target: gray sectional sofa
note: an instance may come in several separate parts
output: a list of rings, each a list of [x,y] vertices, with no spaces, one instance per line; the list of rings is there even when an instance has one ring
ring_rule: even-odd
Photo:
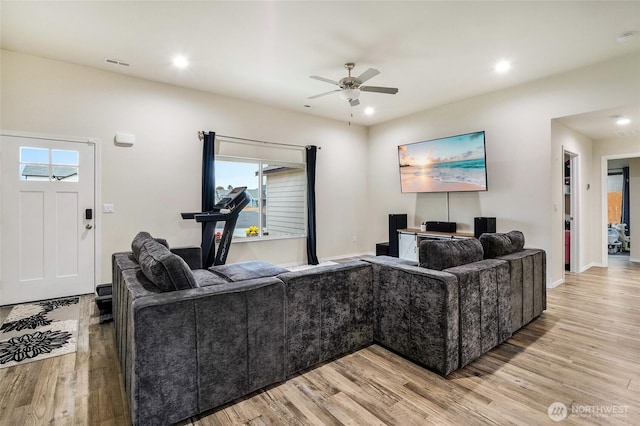
[[[202,269],[200,249],[195,247],[170,249],[165,241],[152,238],[148,233],[139,233],[132,245],[132,251],[112,255],[115,335],[133,424],[170,424],[211,409],[269,385],[280,382],[303,370],[374,343],[378,343],[443,375],[460,368],[510,337],[516,324],[524,324],[544,310],[544,269],[544,251],[522,251],[508,239],[503,239],[507,249],[491,254],[506,259],[485,259],[483,245],[477,240],[421,243],[420,264],[382,256],[294,272],[260,261],[245,262]]]
[[[546,254],[544,250],[532,248],[524,248],[525,242],[524,235],[518,231],[512,231],[504,234],[498,233],[488,233],[480,235],[479,240],[483,246],[484,258],[489,259],[495,259],[507,262],[509,269],[510,288],[511,326],[511,332],[515,332],[539,316],[547,308],[546,291]]]

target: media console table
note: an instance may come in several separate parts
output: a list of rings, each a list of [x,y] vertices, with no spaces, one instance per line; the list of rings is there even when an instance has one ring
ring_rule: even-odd
[[[418,256],[418,249],[420,241],[427,239],[435,239],[439,240],[448,239],[459,239],[474,238],[474,235],[470,233],[453,233],[430,231],[422,231],[418,229],[407,228],[405,229],[398,229],[399,247],[399,258],[410,260],[419,261]]]

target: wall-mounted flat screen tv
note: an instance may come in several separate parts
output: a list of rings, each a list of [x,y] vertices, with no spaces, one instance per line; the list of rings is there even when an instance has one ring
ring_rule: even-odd
[[[485,131],[476,132],[398,146],[398,152],[401,187],[402,193],[431,192],[448,192],[487,191]]]

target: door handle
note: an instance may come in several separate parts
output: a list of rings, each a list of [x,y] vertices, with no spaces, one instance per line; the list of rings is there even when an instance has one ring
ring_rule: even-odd
[[[93,225],[91,224],[86,224],[85,227],[88,231],[89,230],[93,228]]]

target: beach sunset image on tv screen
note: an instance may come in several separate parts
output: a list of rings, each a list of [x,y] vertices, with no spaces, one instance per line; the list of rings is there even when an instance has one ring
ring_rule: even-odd
[[[403,193],[418,192],[449,192],[472,191],[487,191],[485,147],[485,132],[481,131],[467,134],[398,146],[398,152],[400,171],[401,189]]]

